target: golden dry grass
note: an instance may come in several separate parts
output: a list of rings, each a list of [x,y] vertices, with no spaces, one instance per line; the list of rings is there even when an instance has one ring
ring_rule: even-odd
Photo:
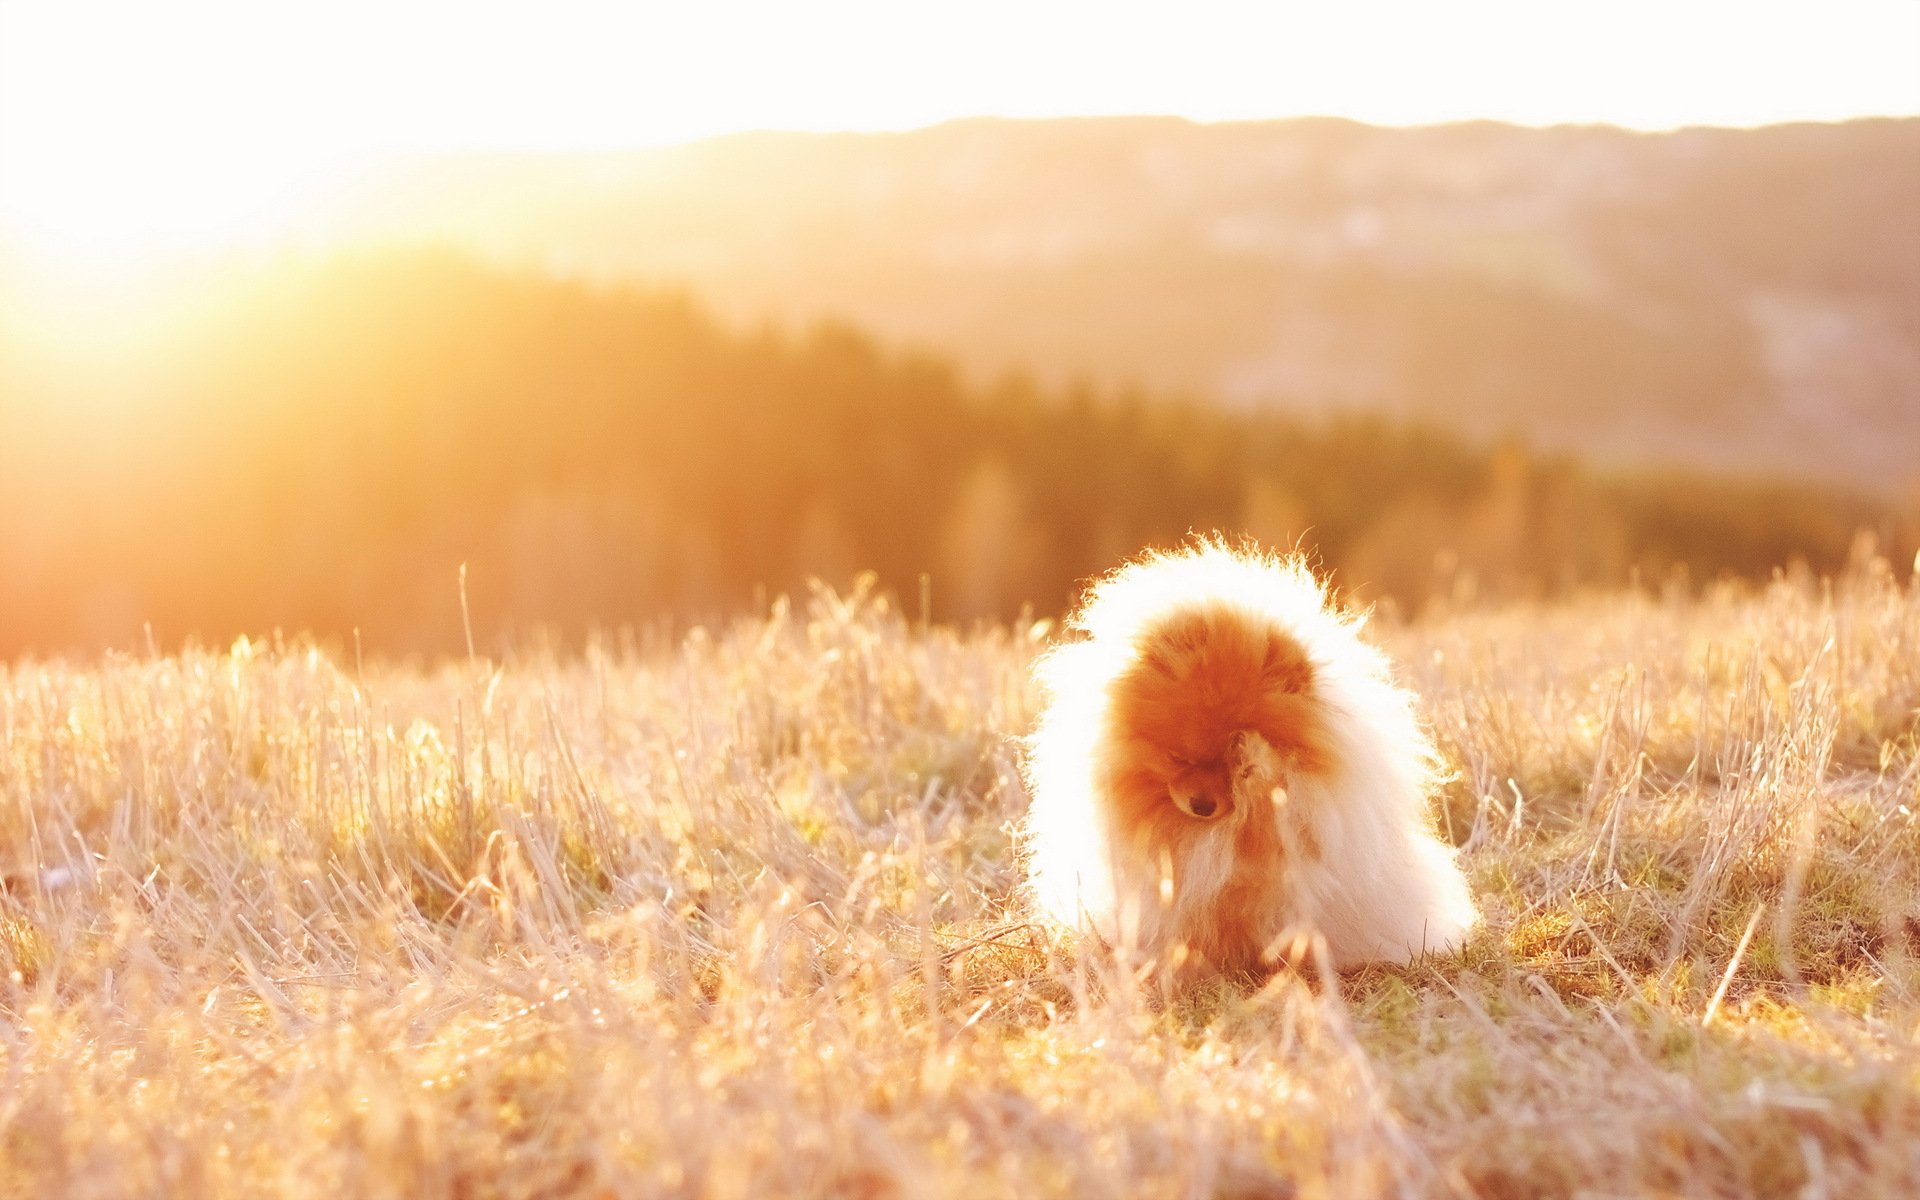
[[[1488,923],[1459,958],[1355,974],[1317,992],[1285,976],[1252,993],[1223,985],[1157,1009],[1020,921],[1010,835],[1023,806],[1013,741],[1033,714],[1025,672],[1042,630],[922,630],[870,594],[830,595],[655,652],[608,645],[572,657],[358,668],[300,644],[0,668],[0,1196],[55,1196],[1906,1196],[1920,1188],[1920,749],[1920,587],[1865,558],[1848,577],[1687,598],[1619,595],[1380,627],[1457,771],[1440,811],[1465,853]]]

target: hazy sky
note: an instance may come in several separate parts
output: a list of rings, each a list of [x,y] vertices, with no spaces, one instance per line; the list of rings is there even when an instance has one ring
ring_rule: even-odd
[[[1603,121],[1651,128],[1920,113],[1920,4],[1913,0],[1827,0],[1823,3],[1467,0],[1140,4],[981,0],[818,0],[625,3],[548,0],[535,4],[361,2],[0,0],[0,219],[47,246],[116,253],[133,244],[212,239],[258,225],[345,160],[401,150],[474,148],[606,148],[681,140],[739,128],[900,129],[971,114],[1173,113],[1211,120],[1327,113],[1395,124],[1483,117],[1530,123]]]

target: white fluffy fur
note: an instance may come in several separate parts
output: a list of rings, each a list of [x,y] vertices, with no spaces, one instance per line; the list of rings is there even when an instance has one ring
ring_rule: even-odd
[[[1372,961],[1398,961],[1457,946],[1478,917],[1453,852],[1432,833],[1427,802],[1438,761],[1404,691],[1391,682],[1387,658],[1357,637],[1363,618],[1333,611],[1324,588],[1300,559],[1241,552],[1212,540],[1178,552],[1148,554],[1095,583],[1070,625],[1086,637],[1054,648],[1035,667],[1048,700],[1025,759],[1031,806],[1023,837],[1032,897],[1041,912],[1063,926],[1088,926],[1109,943],[1153,955],[1188,937],[1194,912],[1227,881],[1235,854],[1230,824],[1219,822],[1186,844],[1179,896],[1166,894],[1166,863],[1138,861],[1113,835],[1102,782],[1114,750],[1108,743],[1110,686],[1136,658],[1143,630],[1172,610],[1200,603],[1226,607],[1246,621],[1277,624],[1303,645],[1314,670],[1313,694],[1323,704],[1334,766],[1322,775],[1288,778],[1258,734],[1250,737],[1235,790],[1284,788],[1285,815],[1307,827],[1321,854],[1292,860],[1263,921],[1262,937],[1317,930],[1336,968]]]

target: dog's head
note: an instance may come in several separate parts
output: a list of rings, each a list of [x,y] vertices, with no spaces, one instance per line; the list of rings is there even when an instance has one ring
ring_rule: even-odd
[[[1238,824],[1247,817],[1246,807],[1286,787],[1294,775],[1324,769],[1328,759],[1324,706],[1316,691],[1314,667],[1301,643],[1283,628],[1227,605],[1200,605],[1171,612],[1140,631],[1133,663],[1113,681],[1110,705],[1111,792],[1125,826],[1175,841],[1191,838],[1212,827]]]

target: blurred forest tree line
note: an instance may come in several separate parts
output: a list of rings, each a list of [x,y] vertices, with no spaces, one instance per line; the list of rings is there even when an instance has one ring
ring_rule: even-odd
[[[976,387],[935,356],[884,350],[852,328],[823,326],[804,334],[731,331],[683,295],[493,272],[446,253],[383,253],[257,268],[206,293],[145,349],[79,367],[38,359],[0,331],[0,654],[125,646],[281,630],[360,639],[370,651],[449,653],[464,646],[459,570],[482,648],[541,629],[574,639],[594,628],[712,619],[821,578],[839,587],[865,569],[914,605],[925,577],[936,621],[1058,613],[1083,578],[1146,546],[1213,529],[1310,550],[1349,588],[1410,607],[1465,591],[1506,597],[1670,575],[1762,577],[1790,561],[1832,571],[1863,528],[1903,557],[1920,541],[1916,512],[1816,485],[1682,473],[1601,472],[1509,443],[1483,448],[1440,431],[1360,418],[1323,420],[1082,388],[1044,389],[1016,378]]]

